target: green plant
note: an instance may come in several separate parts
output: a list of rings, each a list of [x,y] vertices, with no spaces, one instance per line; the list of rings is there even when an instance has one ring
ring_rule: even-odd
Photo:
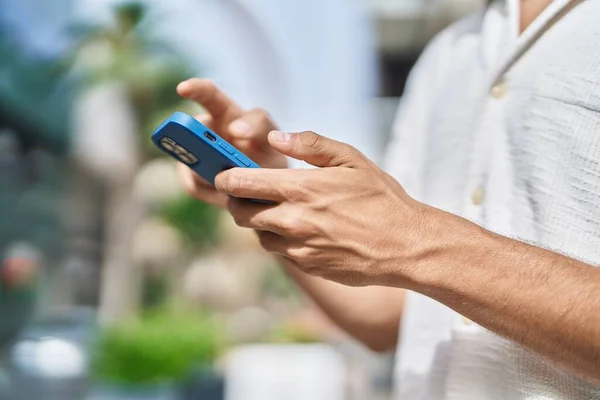
[[[188,196],[182,196],[168,203],[163,206],[159,213],[162,218],[168,223],[183,234],[190,246],[196,249],[201,248],[204,246],[217,244],[220,210],[216,207],[196,200]]]
[[[276,343],[284,343],[307,344],[319,343],[323,341],[319,336],[310,330],[299,326],[294,326],[283,324],[273,329],[270,336],[270,341]]]
[[[94,374],[99,380],[116,384],[141,385],[172,381],[180,381],[186,379],[190,373],[198,368],[209,368],[223,350],[224,342],[221,327],[211,316],[184,312],[171,312],[164,310],[149,313],[137,321],[109,328],[102,332],[96,345],[93,368]]]

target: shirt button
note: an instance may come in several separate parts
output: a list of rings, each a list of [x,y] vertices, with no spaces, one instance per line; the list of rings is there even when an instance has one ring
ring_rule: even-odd
[[[472,323],[474,322],[469,319],[465,317],[462,317],[462,320],[463,324],[468,326],[474,324]]]
[[[506,87],[504,83],[497,83],[497,84],[493,86],[491,90],[491,94],[495,99],[499,99],[503,97],[505,95],[506,91]]]
[[[481,205],[483,202],[485,197],[485,193],[483,188],[481,187],[476,187],[471,194],[471,199],[473,204],[477,206]]]

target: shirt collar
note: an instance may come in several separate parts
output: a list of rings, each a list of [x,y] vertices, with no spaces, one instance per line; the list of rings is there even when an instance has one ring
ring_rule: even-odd
[[[510,45],[507,51],[501,57],[496,64],[498,66],[492,84],[497,83],[508,71],[512,66],[546,30],[560,19],[567,10],[568,7],[574,6],[584,0],[553,0],[542,12],[526,29],[523,33],[519,35],[520,0],[499,0],[502,12],[507,19],[508,33],[508,37],[514,45]]]

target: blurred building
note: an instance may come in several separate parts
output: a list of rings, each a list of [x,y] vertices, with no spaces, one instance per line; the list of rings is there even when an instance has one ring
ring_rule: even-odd
[[[294,1],[216,0],[177,0],[173,1],[147,0],[153,6],[152,31],[168,41],[173,47],[186,56],[198,75],[211,77],[225,90],[246,107],[261,107],[268,110],[285,130],[298,131],[312,129],[356,145],[372,156],[377,153],[376,138],[372,133],[368,133],[373,121],[370,100],[377,92],[377,62],[374,27],[367,2],[338,0],[323,1],[317,0]],[[77,13],[83,19],[101,20],[106,14],[111,2],[91,0],[78,1]]]

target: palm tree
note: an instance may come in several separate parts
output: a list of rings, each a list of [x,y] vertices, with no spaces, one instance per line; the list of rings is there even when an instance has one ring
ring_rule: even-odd
[[[149,135],[158,120],[182,103],[174,91],[177,83],[188,76],[183,60],[158,41],[149,39],[152,35],[143,24],[147,9],[140,3],[132,2],[114,7],[115,25],[106,27],[78,27],[76,33],[79,38],[77,47],[69,61],[75,74],[84,84],[75,106],[75,120],[74,154],[78,164],[99,177],[106,185],[106,195],[104,259],[100,285],[100,318],[108,322],[117,321],[135,314],[139,306],[141,296],[142,272],[133,260],[131,250],[134,231],[147,210],[135,199],[132,189],[135,176],[143,162],[157,155],[150,144]]]

